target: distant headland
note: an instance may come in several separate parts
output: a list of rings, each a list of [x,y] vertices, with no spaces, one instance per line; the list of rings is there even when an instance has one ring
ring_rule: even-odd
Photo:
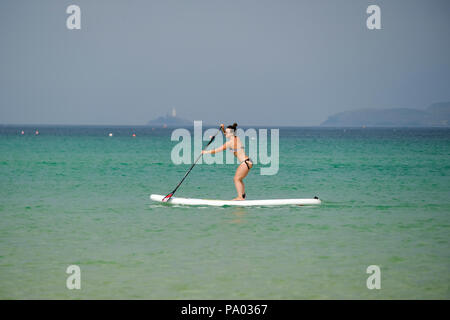
[[[173,108],[171,114],[166,114],[166,116],[161,116],[153,120],[150,120],[147,124],[147,125],[166,128],[167,127],[191,127],[193,126],[193,122],[189,120],[178,117],[177,117],[175,108]]]
[[[378,109],[361,109],[350,111],[341,112],[330,116],[327,120],[322,123],[321,126],[378,126],[384,126],[388,127],[395,126],[416,127],[420,126],[447,127],[450,125],[450,102],[441,102],[439,103],[434,103],[424,110],[408,108]]]

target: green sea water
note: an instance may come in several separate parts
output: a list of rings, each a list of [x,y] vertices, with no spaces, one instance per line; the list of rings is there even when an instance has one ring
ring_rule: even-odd
[[[153,203],[149,198],[150,193],[167,194],[176,186],[190,165],[172,165],[170,154],[176,142],[170,140],[171,129],[111,127],[42,127],[37,137],[32,127],[0,127],[0,299],[449,299],[450,267],[450,129],[379,128],[375,129],[280,128],[280,168],[275,176],[260,175],[260,164],[256,164],[245,181],[248,199],[321,197],[321,206],[232,208],[169,206]],[[236,196],[232,179],[237,165],[202,165],[195,167],[176,195],[216,199],[230,199]],[[77,264],[81,270],[81,290],[69,290],[66,286],[66,267]],[[366,268],[375,264],[381,269],[381,289],[368,290]]]

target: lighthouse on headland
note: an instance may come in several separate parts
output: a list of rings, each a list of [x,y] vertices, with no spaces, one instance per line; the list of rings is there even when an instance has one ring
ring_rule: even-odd
[[[193,122],[189,120],[177,117],[177,113],[175,108],[173,107],[172,106],[171,111],[166,112],[166,116],[162,116],[148,122],[147,125],[166,128],[169,127],[191,127],[193,126]]]

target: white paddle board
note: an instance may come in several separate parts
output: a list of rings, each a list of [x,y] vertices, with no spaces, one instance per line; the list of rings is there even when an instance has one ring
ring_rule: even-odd
[[[191,198],[171,197],[167,203],[171,204],[188,205],[196,205],[219,206],[270,206],[293,205],[312,205],[321,204],[321,200],[317,198],[311,199],[277,199],[255,200],[244,200],[240,201],[226,200],[221,200],[199,199]],[[160,202],[166,196],[162,195],[150,194],[150,199],[154,201]]]

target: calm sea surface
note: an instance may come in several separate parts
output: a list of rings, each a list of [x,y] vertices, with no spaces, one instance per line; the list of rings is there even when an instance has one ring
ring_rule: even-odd
[[[38,127],[40,134],[34,135],[35,127],[2,126],[0,130],[0,299],[393,299],[450,299],[450,129],[379,128],[375,129],[280,128],[280,166],[277,175],[260,175],[260,168],[266,165],[256,164],[245,181],[248,199],[320,197],[324,202],[321,206],[233,208],[167,206],[154,203],[148,198],[151,193],[166,194],[175,187],[190,166],[171,163],[171,150],[179,142],[170,140],[171,129],[112,127]],[[236,196],[233,181],[236,164],[202,164],[195,167],[176,195],[216,199],[230,199]],[[66,269],[70,264],[81,267],[81,290],[68,290]],[[369,290],[366,285],[368,265],[378,265],[381,270],[381,290]]]

